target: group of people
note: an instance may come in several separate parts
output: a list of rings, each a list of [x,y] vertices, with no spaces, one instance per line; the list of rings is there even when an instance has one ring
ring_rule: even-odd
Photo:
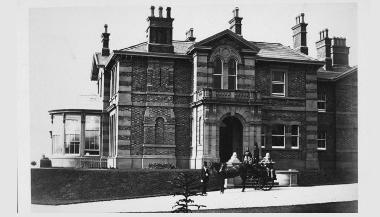
[[[268,176],[274,178],[275,178],[275,172],[273,168],[274,161],[272,161],[272,160],[269,153],[266,153],[265,157],[260,161],[259,156],[259,149],[257,144],[255,143],[253,151],[253,155],[248,149],[244,154],[243,163],[250,166],[255,167],[260,165],[258,164],[264,165],[267,170]],[[203,196],[207,195],[207,187],[209,180],[210,173],[207,164],[207,162],[204,162],[203,167],[201,171],[202,194]],[[220,175],[224,172],[226,167],[226,163],[222,163],[218,172]],[[222,186],[221,187],[220,192],[224,194],[224,183],[220,185]],[[224,182],[224,179],[222,181]]]

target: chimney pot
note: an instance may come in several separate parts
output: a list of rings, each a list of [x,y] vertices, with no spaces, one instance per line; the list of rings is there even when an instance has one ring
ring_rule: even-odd
[[[151,17],[152,17],[156,16],[154,15],[154,11],[155,7],[153,6],[150,7],[151,11]]]
[[[106,24],[104,25],[105,31],[106,34],[107,32],[108,25]]]
[[[163,8],[161,5],[159,8],[159,17],[162,18],[162,14]]]
[[[166,15],[167,18],[171,18],[171,7],[167,7],[166,9],[167,13],[167,17]]]
[[[304,13],[301,13],[302,23],[304,23]]]
[[[325,38],[328,38],[328,29],[326,27],[325,31],[326,35]]]
[[[236,7],[235,8],[233,11],[234,18],[235,17],[239,17],[239,9],[240,8]]]

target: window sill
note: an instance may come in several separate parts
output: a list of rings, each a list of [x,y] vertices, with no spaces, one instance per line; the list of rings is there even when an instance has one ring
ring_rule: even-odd
[[[291,147],[292,150],[299,150],[299,147]]]
[[[276,94],[272,93],[271,96],[274,97],[280,97],[284,98],[285,96],[285,94]]]
[[[327,112],[325,111],[327,110],[318,110],[318,112],[323,113]]]
[[[326,151],[326,148],[317,148],[318,151]]]
[[[285,149],[285,146],[272,146],[272,149]]]

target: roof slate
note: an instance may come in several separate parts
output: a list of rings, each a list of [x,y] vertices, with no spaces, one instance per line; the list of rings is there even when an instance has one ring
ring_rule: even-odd
[[[337,80],[344,77],[349,74],[352,73],[357,70],[357,66],[350,67],[349,66],[342,68],[341,66],[338,70],[334,69],[334,71],[328,71],[323,68],[320,68],[317,72],[317,78],[323,80],[328,80],[332,81]],[[342,70],[345,69],[345,71]]]

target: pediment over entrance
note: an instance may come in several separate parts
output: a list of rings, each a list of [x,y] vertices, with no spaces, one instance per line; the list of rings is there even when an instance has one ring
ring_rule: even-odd
[[[230,30],[227,29],[196,43],[190,48],[188,53],[191,53],[195,51],[195,50],[212,49],[222,45],[233,47],[237,50],[247,52],[254,54],[258,53],[260,49],[252,43],[244,39],[243,37],[238,35]]]

